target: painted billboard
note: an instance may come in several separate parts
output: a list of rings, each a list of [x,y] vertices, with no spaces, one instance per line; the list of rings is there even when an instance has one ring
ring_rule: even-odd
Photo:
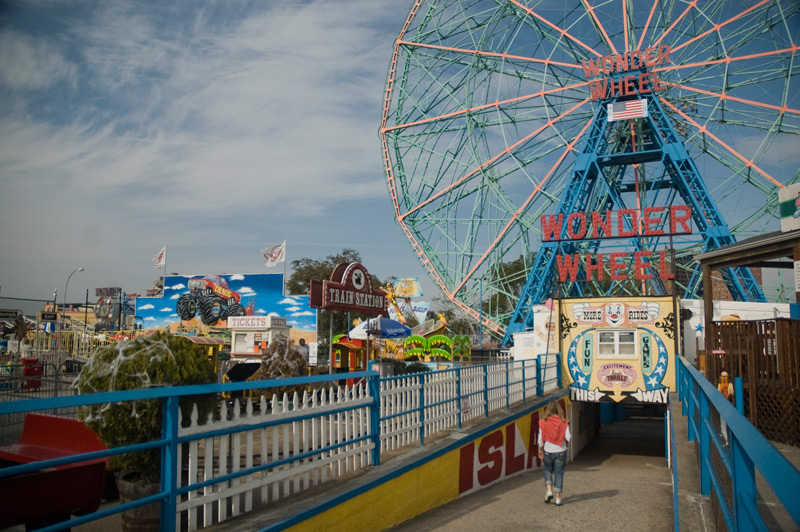
[[[560,328],[561,351],[567,355],[564,359],[564,371],[572,400],[599,402],[613,401],[620,402],[666,403],[670,389],[675,386],[675,345],[677,330],[673,300],[668,297],[652,298],[613,297],[588,299],[567,299],[560,301]]]
[[[283,296],[283,274],[273,274],[172,275],[164,278],[163,297],[139,297],[136,302],[136,315],[143,320],[146,329],[186,327],[190,326],[202,330],[212,327],[226,327],[228,318],[242,316],[279,316],[285,318],[294,333],[300,333],[308,339],[316,334],[316,312],[309,307],[308,296]]]

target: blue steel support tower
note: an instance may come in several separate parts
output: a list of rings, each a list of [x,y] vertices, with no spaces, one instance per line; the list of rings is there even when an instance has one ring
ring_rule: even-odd
[[[637,95],[647,99],[648,113],[636,126],[641,136],[638,143],[632,138],[623,138],[608,120],[607,106],[628,97],[615,97],[598,100],[594,116],[581,150],[575,161],[571,180],[562,192],[556,213],[567,217],[570,213],[628,209],[622,195],[639,187],[654,192],[651,196],[654,203],[662,189],[667,198],[660,197],[661,204],[683,203],[691,208],[693,221],[702,240],[704,252],[732,244],[735,240],[722,214],[711,197],[695,164],[670,122],[655,92]],[[540,304],[554,294],[556,285],[555,259],[558,254],[595,253],[601,244],[598,240],[570,241],[566,239],[566,223],[562,228],[562,242],[542,242],[523,290],[508,325],[502,345],[509,345],[513,334],[533,327],[533,305]],[[763,292],[749,269],[740,267],[723,270],[723,277],[735,301],[766,301]],[[622,179],[628,166],[660,162],[663,172],[660,178],[625,184]],[[626,288],[615,282],[602,286],[594,285],[593,293],[600,295],[640,295],[630,289],[636,284],[630,282]],[[589,286],[584,276],[584,281],[563,284],[558,291],[562,296],[579,297],[588,294]],[[699,265],[695,266],[682,296],[696,295],[700,279]],[[663,280],[655,278],[652,284],[651,292],[662,295],[667,293]],[[627,244],[626,250],[637,251],[641,249],[640,239],[633,237]],[[630,124],[627,120],[619,123]]]

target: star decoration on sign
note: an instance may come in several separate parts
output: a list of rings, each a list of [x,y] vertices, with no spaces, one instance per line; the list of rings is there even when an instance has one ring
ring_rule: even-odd
[[[704,331],[704,327],[702,323],[700,323],[695,327],[695,331],[699,333]]]

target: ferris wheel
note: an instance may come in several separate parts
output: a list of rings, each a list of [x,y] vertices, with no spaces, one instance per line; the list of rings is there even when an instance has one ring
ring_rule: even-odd
[[[670,245],[678,295],[695,298],[700,291],[697,254],[778,228],[778,190],[800,179],[800,5],[795,1],[574,0],[416,0],[396,41],[390,63],[380,133],[388,187],[397,221],[431,278],[449,298],[499,338],[525,323],[524,312],[551,295],[554,258],[558,253],[633,251],[643,252]],[[542,217],[581,212],[664,210],[679,205],[691,205],[696,231],[666,240],[662,233],[642,236],[640,216],[636,238],[571,242],[568,249],[555,248],[544,233]],[[611,294],[663,294],[666,285],[656,277],[648,282],[572,283],[569,294],[601,290]],[[730,271],[725,279],[735,299],[759,300],[764,296],[748,269]]]

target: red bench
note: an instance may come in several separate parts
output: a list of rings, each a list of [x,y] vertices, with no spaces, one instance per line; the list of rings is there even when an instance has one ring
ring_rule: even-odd
[[[3,509],[0,513],[0,528],[24,523],[31,529],[67,520],[71,514],[82,515],[96,511],[102,500],[107,459],[94,459],[0,479],[0,491]],[[26,415],[22,436],[16,443],[0,447],[0,468],[107,449],[106,445],[95,434],[80,421],[59,417],[30,413]]]

